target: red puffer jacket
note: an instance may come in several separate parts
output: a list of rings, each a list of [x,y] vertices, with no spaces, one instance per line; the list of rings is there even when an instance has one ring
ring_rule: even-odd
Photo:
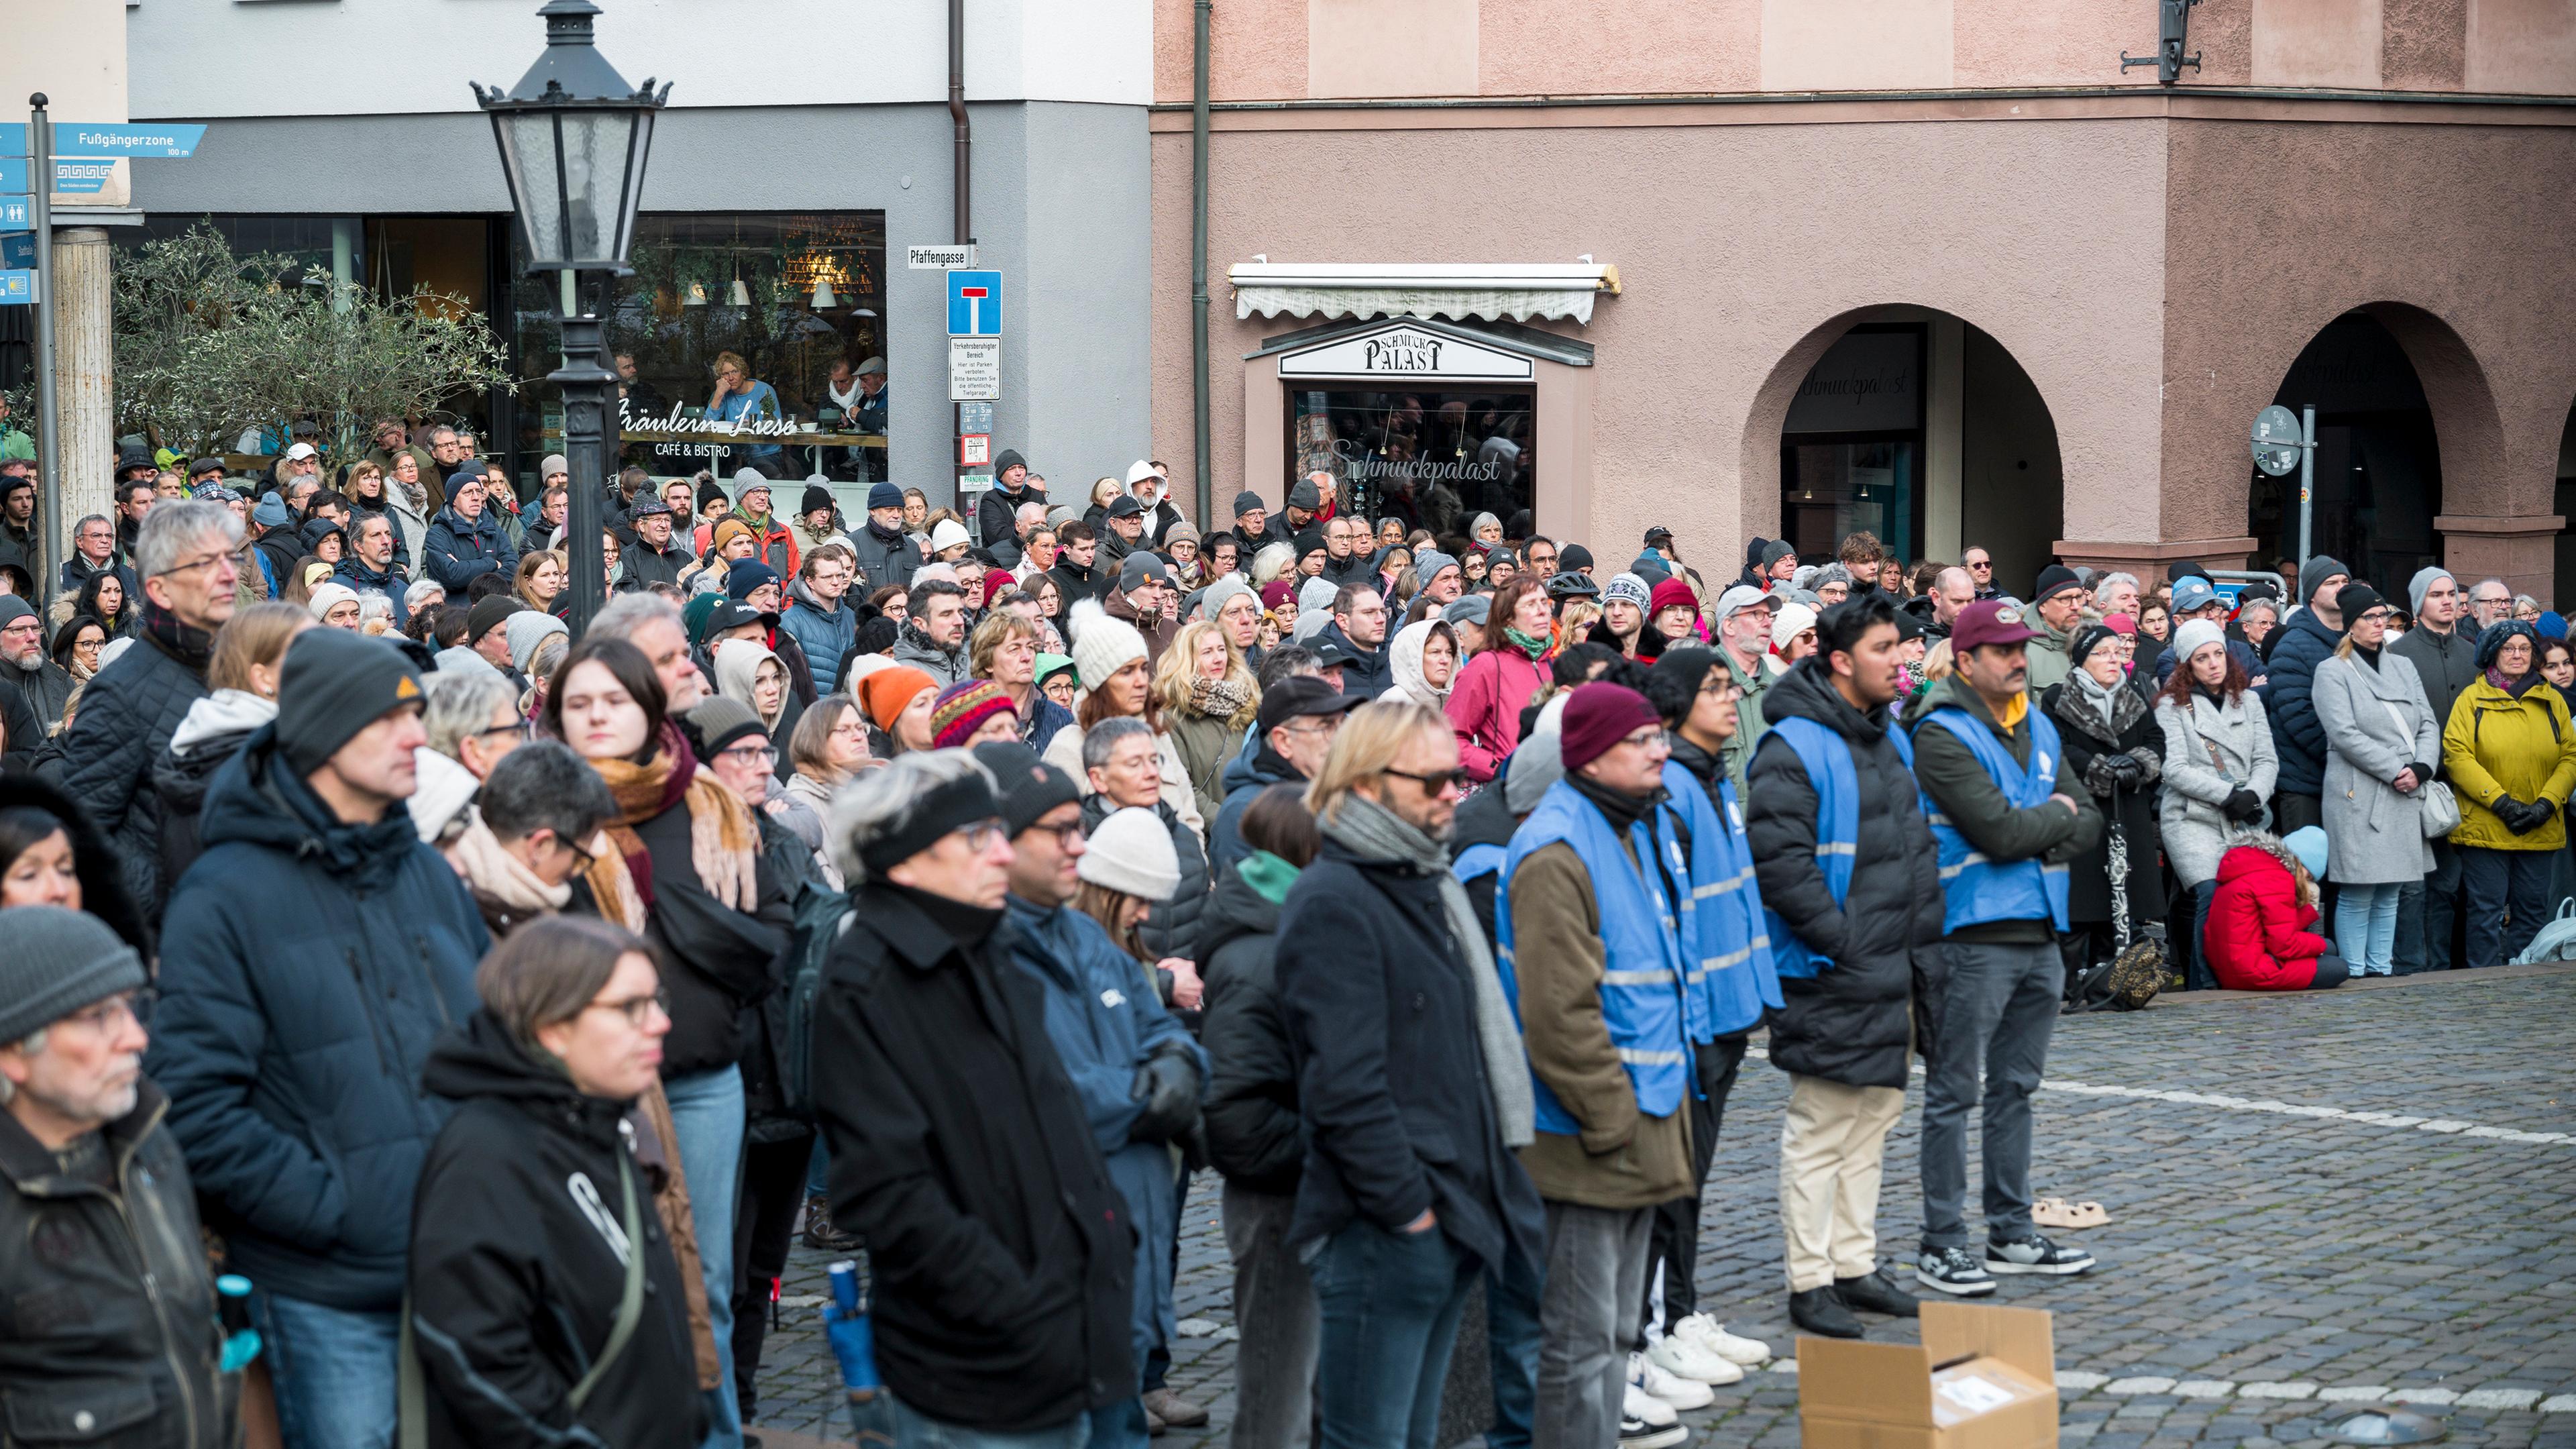
[[[2308,989],[2315,980],[2317,958],[2329,952],[2329,942],[2309,929],[2320,919],[2317,909],[2300,904],[2288,848],[2267,834],[2229,849],[2221,859],[2204,938],[2209,965],[2224,989],[2294,991]]]

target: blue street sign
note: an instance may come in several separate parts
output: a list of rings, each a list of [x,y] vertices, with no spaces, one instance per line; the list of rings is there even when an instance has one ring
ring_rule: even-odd
[[[0,196],[0,233],[29,230],[32,226],[32,215],[28,197],[22,194]]]
[[[190,157],[206,131],[204,124],[99,124],[56,122],[52,123],[52,154],[57,158],[110,158],[139,156],[174,159]],[[0,155],[24,157],[31,155],[26,122],[0,123]]]
[[[57,194],[87,194],[102,192],[113,164],[109,161],[90,159],[86,160],[55,160],[52,165],[53,179],[52,191]],[[19,157],[0,157],[0,193],[27,193],[29,189],[29,161]]]
[[[28,305],[34,302],[35,273],[31,270],[0,270],[0,305]]]
[[[953,270],[946,273],[947,291],[948,333],[953,336],[999,336],[1003,335],[1002,314],[1002,273],[997,270]]]
[[[0,234],[0,269],[33,268],[35,264],[35,247],[32,233]]]

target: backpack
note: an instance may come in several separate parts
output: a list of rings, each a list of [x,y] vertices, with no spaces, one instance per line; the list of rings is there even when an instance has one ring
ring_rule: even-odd
[[[814,1020],[827,959],[850,920],[848,895],[831,889],[816,877],[803,881],[792,903],[793,920],[787,956],[785,1037],[778,1065],[780,1094],[788,1115],[810,1122],[816,1117],[812,1045]]]
[[[2116,801],[2107,822],[2108,881],[2111,893],[2116,946],[2114,959],[2085,971],[2070,994],[2069,1011],[2119,1010],[2132,1011],[2145,1008],[2168,983],[2171,972],[2162,922],[2140,923],[2137,936],[2132,940],[2126,884],[2130,866],[2125,833],[2118,820]]]

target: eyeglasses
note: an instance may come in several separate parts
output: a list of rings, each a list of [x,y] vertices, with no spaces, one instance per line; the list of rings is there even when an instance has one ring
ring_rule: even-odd
[[[496,735],[513,735],[523,742],[533,737],[533,725],[531,721],[519,720],[505,725],[491,727],[474,732],[474,738]]]
[[[1381,773],[1413,781],[1422,787],[1427,795],[1438,796],[1450,790],[1463,791],[1474,782],[1472,775],[1464,768],[1426,774],[1388,768]]]
[[[1623,746],[1631,746],[1650,752],[1660,749],[1669,751],[1669,744],[1662,730],[1658,727],[1639,731],[1620,739],[1619,744]]]
[[[152,577],[170,577],[190,573],[231,562],[234,557],[228,552],[220,553],[189,563],[175,566]]]
[[[156,989],[145,987],[111,997],[78,1011],[67,1014],[64,1021],[98,1032],[107,1032],[119,1025],[121,1018],[130,1018],[138,1025],[147,1025],[158,996]]]
[[[997,817],[960,826],[954,833],[962,835],[968,848],[973,851],[983,851],[1008,833],[1005,821]]]
[[[777,758],[776,749],[766,746],[738,745],[719,752],[721,757],[729,757],[744,765],[755,764],[766,767],[774,764]]]
[[[584,1010],[609,1010],[622,1014],[630,1026],[640,1029],[649,1023],[652,1013],[658,1010],[667,1020],[670,1013],[670,997],[667,988],[659,988],[649,994],[607,1001],[595,1001],[586,1005]]]
[[[1069,849],[1072,844],[1085,838],[1087,833],[1082,823],[1078,820],[1060,826],[1032,825],[1026,828],[1026,833],[1048,835],[1054,837],[1060,849]]]

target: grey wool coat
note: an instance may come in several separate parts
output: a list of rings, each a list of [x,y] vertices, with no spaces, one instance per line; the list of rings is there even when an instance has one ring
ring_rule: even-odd
[[[2249,789],[2269,806],[2277,780],[2278,762],[2261,697],[2251,687],[2221,707],[2195,688],[2186,709],[2160,699],[2155,718],[2165,737],[2162,803],[2159,810],[2159,829],[2168,861],[2186,888],[2216,879],[2219,859],[2243,829],[2265,827],[2262,819],[2241,827],[2228,820],[2220,807],[2238,787]]]
[[[2402,884],[2419,880],[2435,865],[2431,848],[2420,827],[2421,791],[2401,795],[2389,781],[2412,764],[2421,778],[2441,760],[2442,722],[2435,719],[2417,670],[2409,660],[2383,648],[2376,669],[2359,657],[2330,656],[2314,672],[2312,702],[2329,745],[2322,799],[2322,817],[2329,844],[2329,878],[2342,885]]]

